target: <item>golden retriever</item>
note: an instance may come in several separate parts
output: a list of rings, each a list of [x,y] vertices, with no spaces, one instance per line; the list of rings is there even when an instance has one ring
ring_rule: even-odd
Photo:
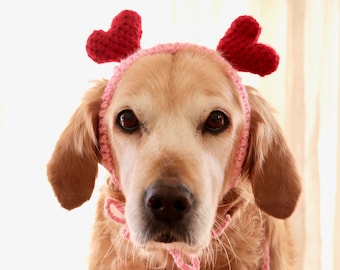
[[[80,205],[90,198],[97,173],[98,163],[102,163],[102,155],[99,143],[99,125],[105,125],[114,172],[102,189],[94,225],[89,262],[89,270],[132,269],[271,269],[275,270],[294,269],[294,243],[287,219],[295,208],[300,192],[300,180],[290,151],[267,102],[251,87],[246,88],[251,112],[248,144],[239,176],[232,184],[235,164],[235,158],[246,122],[242,99],[225,68],[212,53],[183,47],[172,53],[146,55],[138,59],[121,75],[104,116],[99,116],[104,91],[109,85],[107,80],[97,81],[95,86],[89,90],[58,141],[48,166],[48,176],[56,195],[64,208],[71,209]]]

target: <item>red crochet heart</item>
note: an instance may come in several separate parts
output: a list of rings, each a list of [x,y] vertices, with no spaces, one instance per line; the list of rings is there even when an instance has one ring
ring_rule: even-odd
[[[133,11],[128,10],[124,10],[117,15],[113,20],[111,24],[111,28],[106,32],[102,30],[95,30],[88,38],[86,46],[86,50],[89,57],[98,63],[113,62],[119,62],[140,48],[140,41],[142,33],[141,26],[141,18],[139,14]]]
[[[240,71],[250,72],[264,76],[269,74],[276,70],[279,63],[279,57],[273,48],[257,42],[261,31],[261,27],[255,19],[249,16],[239,16],[232,24],[218,44],[217,50],[221,52],[222,56],[231,63],[234,68]]]

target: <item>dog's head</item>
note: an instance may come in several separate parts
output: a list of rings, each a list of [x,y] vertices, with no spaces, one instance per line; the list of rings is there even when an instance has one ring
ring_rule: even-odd
[[[300,185],[292,155],[268,105],[253,89],[244,87],[232,67],[219,52],[188,44],[159,45],[149,50],[139,51],[131,56],[116,69],[116,73],[110,81],[102,81],[86,94],[84,101],[75,113],[59,140],[48,166],[48,177],[62,206],[68,209],[77,207],[90,198],[96,177],[98,163],[102,163],[110,172],[115,185],[125,197],[125,217],[133,242],[150,248],[167,243],[175,243],[195,249],[207,246],[211,238],[211,232],[215,222],[217,208],[224,196],[240,176],[249,178],[257,205],[265,212],[277,218],[287,218],[293,212],[300,193]]]
[[[184,242],[190,245],[205,244],[215,219],[216,209],[226,190],[231,184],[236,155],[242,134],[247,125],[246,117],[239,91],[231,81],[225,67],[216,60],[217,54],[207,50],[199,50],[190,46],[185,46],[174,53],[166,53],[143,56],[139,59],[122,75],[103,120],[103,125],[107,127],[107,131],[114,169],[122,191],[126,199],[126,217],[132,240],[143,244],[149,241],[170,242]]]

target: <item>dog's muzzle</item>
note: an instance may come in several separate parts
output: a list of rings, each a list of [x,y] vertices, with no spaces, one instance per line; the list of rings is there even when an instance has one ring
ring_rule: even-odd
[[[172,182],[168,183],[163,180],[158,180],[154,182],[145,190],[144,201],[145,221],[149,240],[166,243],[177,242],[184,242],[191,245],[192,240],[190,236],[190,221],[194,208],[195,202],[193,193],[188,186],[180,182]]]

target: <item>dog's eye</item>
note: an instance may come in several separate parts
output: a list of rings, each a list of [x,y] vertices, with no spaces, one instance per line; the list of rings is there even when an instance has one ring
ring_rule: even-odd
[[[119,113],[117,119],[117,123],[118,127],[122,129],[125,132],[132,133],[137,130],[139,129],[139,122],[137,118],[132,110],[123,110],[123,111]]]
[[[208,132],[216,134],[221,132],[225,130],[229,125],[230,124],[229,119],[223,112],[219,111],[212,111],[206,120],[204,127],[204,130]]]

